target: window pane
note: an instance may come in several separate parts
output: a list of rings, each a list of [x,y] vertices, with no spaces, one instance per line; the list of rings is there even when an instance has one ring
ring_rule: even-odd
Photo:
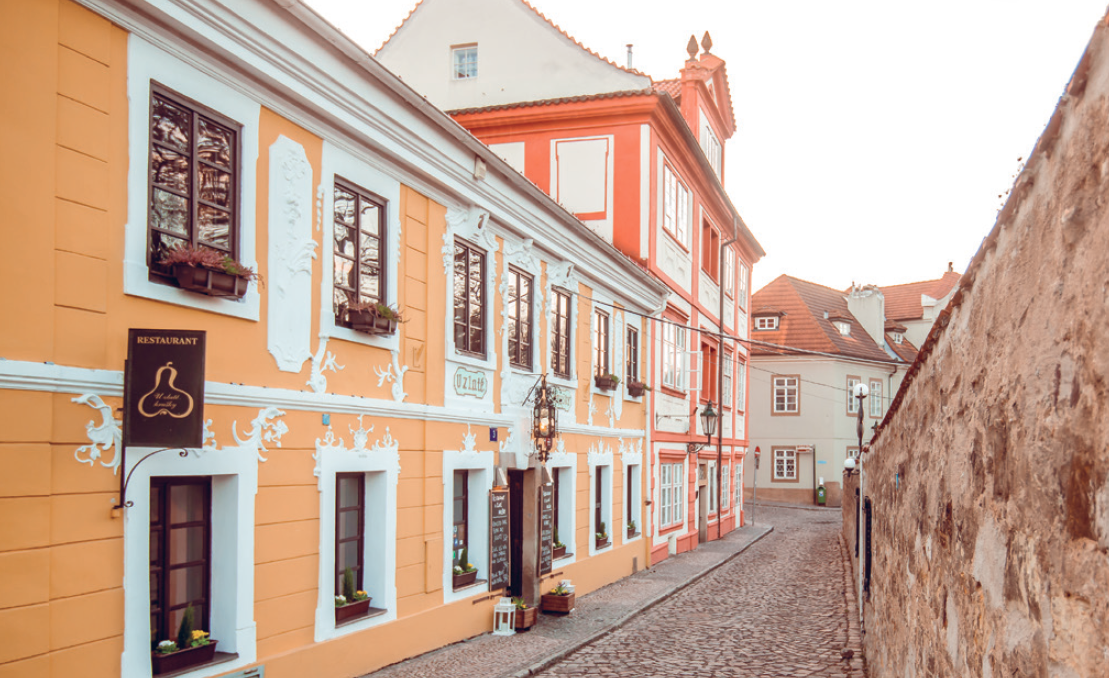
[[[231,213],[225,211],[202,205],[199,209],[198,237],[200,241],[217,247],[224,250],[230,250]]]
[[[381,296],[380,291],[380,280],[377,269],[369,271],[364,271],[360,279],[359,291],[362,297],[367,300],[379,301]]]
[[[344,508],[353,507],[360,504],[362,499],[359,492],[360,487],[359,478],[355,477],[340,477],[338,480],[339,508]]]
[[[354,261],[339,256],[335,256],[333,265],[336,284],[345,288],[353,289],[354,285]]]
[[[356,200],[354,194],[337,186],[335,187],[334,202],[335,220],[349,226],[355,226],[355,206]]]
[[[202,164],[199,168],[200,175],[199,198],[203,201],[208,202],[228,210],[231,205],[231,173],[213,168]]]
[[[359,541],[352,541],[339,544],[337,560],[337,571],[341,573],[347,567],[357,568],[358,564],[358,551]]]
[[[228,169],[232,169],[232,152],[234,141],[234,132],[201,117],[199,124],[199,130],[200,134],[197,152],[199,157],[204,160]]]
[[[204,487],[196,484],[188,485],[174,485],[170,487],[169,500],[169,523],[177,524],[202,520],[205,512],[204,499]]]
[[[345,539],[357,537],[359,528],[359,513],[356,509],[349,511],[340,511],[338,517],[338,539]]]
[[[334,229],[334,253],[343,255],[349,259],[353,259],[355,255],[355,231],[337,222]]]
[[[380,223],[379,206],[372,202],[363,200],[361,210],[359,226],[363,232],[375,236],[380,235]]]
[[[171,570],[169,574],[168,601],[170,605],[182,604],[191,601],[204,598],[204,573],[205,565],[198,565]]]
[[[155,95],[153,99],[153,108],[152,139],[157,142],[173,146],[184,151],[188,152],[191,124],[191,113]]]
[[[363,234],[360,245],[360,260],[362,265],[376,269],[379,265],[381,261],[380,242],[378,238]]]
[[[152,194],[151,217],[151,226],[157,229],[164,230],[184,237],[188,237],[189,209],[188,203],[186,199],[155,187]]]
[[[157,184],[163,185],[174,190],[187,194],[189,190],[189,166],[187,157],[173,151],[152,145],[150,166],[151,176],[151,181]]]
[[[183,528],[175,528],[170,531],[168,560],[168,564],[192,562],[204,559],[205,536],[206,529],[202,526]]]

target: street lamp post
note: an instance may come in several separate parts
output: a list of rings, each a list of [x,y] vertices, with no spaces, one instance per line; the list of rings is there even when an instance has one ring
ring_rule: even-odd
[[[865,502],[865,476],[863,472],[863,456],[864,406],[869,390],[865,384],[861,383],[855,385],[854,396],[857,400],[858,412],[857,426],[858,446],[858,456],[857,465],[859,476],[859,493],[858,502]],[[857,585],[859,618],[863,619],[863,574],[864,568],[860,558],[858,565],[858,580]],[[862,536],[862,520],[856,520],[856,544],[861,544]],[[863,555],[866,551],[860,548],[859,553]],[[861,516],[861,511],[856,513]]]

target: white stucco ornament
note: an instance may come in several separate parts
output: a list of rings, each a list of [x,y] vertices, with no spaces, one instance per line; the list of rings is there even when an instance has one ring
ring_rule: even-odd
[[[75,459],[79,462],[92,465],[101,458],[102,454],[114,449],[113,459],[109,462],[100,461],[102,466],[113,469],[113,473],[118,474],[120,462],[120,451],[122,444],[122,438],[121,421],[115,418],[111,407],[104,403],[102,399],[96,394],[87,394],[71,399],[71,402],[87,405],[99,411],[102,419],[101,424],[96,424],[95,420],[90,420],[86,425],[86,431],[91,444],[80,446],[75,452]]]
[[[261,452],[269,452],[262,441],[271,442],[281,448],[281,437],[290,430],[282,420],[271,421],[285,415],[285,412],[275,407],[267,407],[260,410],[258,415],[251,423],[251,429],[246,432],[246,439],[240,438],[237,432],[237,421],[233,421],[232,433],[238,447],[254,451],[260,461],[264,462],[268,459],[262,456]]]
[[[327,380],[324,372],[328,371],[337,372],[345,368],[345,366],[337,364],[336,356],[331,352],[326,350],[329,339],[324,333],[319,336],[320,341],[317,351],[312,357],[311,378],[305,383],[316,393],[326,393],[327,387]]]
[[[403,388],[403,381],[405,373],[409,370],[408,366],[401,366],[399,359],[399,350],[391,350],[391,364],[387,365],[385,369],[380,368],[376,366],[373,369],[378,378],[377,386],[380,387],[387,382],[391,383],[391,394],[395,402],[403,402],[407,395]]]
[[[347,448],[342,438],[336,438],[330,424],[323,440],[316,438],[316,451],[312,456],[316,462],[313,474],[320,478],[323,454],[329,451],[345,454],[349,454],[362,459],[367,459],[374,455],[378,455],[389,461],[389,469],[399,475],[400,468],[399,461],[399,442],[392,437],[388,426],[383,437],[369,445],[369,434],[375,430],[373,424],[366,428],[363,423],[363,415],[358,415],[359,428],[355,429],[348,425],[348,429],[352,435],[353,447]]]

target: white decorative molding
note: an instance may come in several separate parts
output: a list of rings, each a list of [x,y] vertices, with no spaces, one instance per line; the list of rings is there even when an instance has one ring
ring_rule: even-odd
[[[316,232],[322,232],[324,203],[326,193],[325,190],[324,182],[321,181],[317,189],[316,200],[316,209],[317,215]]]
[[[376,366],[372,369],[379,378],[377,384],[379,388],[386,382],[392,383],[391,394],[394,401],[398,403],[403,402],[407,395],[403,388],[403,381],[405,373],[409,370],[408,366],[401,366],[399,360],[399,350],[391,350],[391,363],[384,370]]]
[[[533,273],[537,273],[540,268],[540,261],[535,252],[533,238],[527,238],[518,244],[506,241],[504,251],[508,258],[512,259],[514,263]]]
[[[100,396],[93,394],[87,394],[71,399],[71,402],[87,405],[99,411],[103,421],[98,426],[93,419],[86,424],[86,431],[91,444],[80,446],[75,452],[75,459],[79,462],[93,465],[104,453],[114,448],[113,458],[111,462],[100,461],[102,466],[113,469],[113,474],[118,474],[121,460],[122,438],[121,421],[115,418],[111,407],[104,403]],[[83,454],[88,456],[82,458]]]
[[[237,421],[233,421],[232,432],[233,436],[239,448],[252,450],[257,456],[260,461],[264,462],[268,459],[262,456],[261,452],[269,452],[262,441],[274,443],[277,447],[281,447],[281,438],[289,429],[283,420],[269,421],[285,415],[284,411],[272,406],[260,409],[258,416],[251,422],[252,426],[250,430],[246,432],[246,440],[240,438],[237,432]]]
[[[329,370],[336,373],[340,370],[345,369],[345,366],[337,364],[336,356],[331,352],[326,350],[329,339],[326,334],[321,333],[319,347],[311,359],[312,365],[310,379],[305,383],[316,393],[326,393],[327,385],[327,379],[323,373]]]
[[[372,455],[386,455],[386,470],[392,472],[394,480],[398,479],[400,470],[399,457],[399,442],[392,437],[389,427],[386,427],[385,435],[368,447],[369,435],[375,430],[372,424],[367,430],[363,425],[363,415],[358,415],[359,426],[357,430],[348,425],[348,429],[352,435],[353,447],[347,448],[342,438],[336,438],[330,424],[323,440],[316,438],[316,452],[312,455],[316,463],[313,474],[322,480],[322,462],[325,452],[332,451],[343,453],[349,453],[356,457],[364,459]]]
[[[472,433],[471,426],[467,423],[467,432],[463,437],[463,446],[459,451],[463,453],[471,453],[478,452],[476,449],[476,434]]]
[[[201,452],[209,452],[218,450],[219,448],[218,444],[215,438],[215,433],[211,431],[213,419],[207,419],[204,424],[203,429],[202,445]]]
[[[606,465],[611,466],[614,458],[611,445],[606,444],[603,439],[589,445],[587,456],[587,462],[589,466]]]
[[[302,146],[282,135],[270,147],[268,208],[269,212],[268,239],[268,348],[281,371],[299,373],[305,360],[311,358],[310,337],[312,306],[312,260],[316,258],[317,243],[312,237],[312,169]]]
[[[591,427],[594,425],[593,422],[594,414],[598,411],[594,401],[594,396],[591,388],[590,391],[590,397],[588,405],[588,410],[587,425]]]

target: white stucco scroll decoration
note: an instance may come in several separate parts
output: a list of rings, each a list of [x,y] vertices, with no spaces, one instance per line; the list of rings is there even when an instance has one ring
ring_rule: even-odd
[[[591,444],[588,449],[587,458],[588,465],[593,466],[611,466],[613,462],[613,451],[611,446],[606,444],[602,439],[596,443]]]
[[[317,243],[312,237],[311,227],[313,202],[311,166],[301,145],[281,135],[270,147],[269,171],[268,328],[268,349],[281,371],[299,372],[304,362],[311,357],[310,336],[312,305],[312,260],[316,258]]]
[[[449,277],[453,269],[454,253],[454,237],[460,237],[475,243],[484,248],[490,253],[497,251],[498,247],[495,237],[489,228],[490,213],[486,210],[473,206],[466,208],[451,206],[447,211],[445,217],[447,228],[443,236],[444,245],[442,249],[444,272]]]
[[[620,437],[618,454],[620,455],[622,465],[626,468],[632,465],[638,465],[642,464],[642,452],[643,438],[637,440],[638,446],[631,443],[626,443],[624,439]]]
[[[233,421],[232,434],[238,447],[254,451],[260,461],[264,462],[268,459],[262,456],[261,452],[269,452],[262,441],[271,442],[281,448],[281,437],[290,430],[284,421],[276,419],[285,415],[284,411],[272,406],[259,409],[259,414],[251,423],[251,429],[246,432],[246,439],[240,438],[237,432],[237,421]]]
[[[119,470],[122,439],[121,421],[116,419],[111,408],[97,394],[86,394],[70,399],[73,403],[84,404],[99,411],[102,420],[99,425],[92,419],[86,425],[86,431],[91,444],[79,446],[75,453],[75,459],[79,462],[94,465],[104,453],[113,450],[113,457],[110,462],[100,461],[102,466],[113,469],[113,473],[118,474]]]
[[[391,350],[391,363],[384,369],[374,366],[373,369],[378,378],[377,386],[380,387],[387,382],[391,383],[391,394],[395,402],[403,402],[407,395],[403,388],[403,379],[409,367],[400,365],[399,350]]]
[[[327,380],[324,372],[329,370],[336,373],[346,367],[342,365],[338,365],[336,357],[332,352],[326,350],[329,339],[326,334],[321,333],[319,346],[316,352],[311,358],[312,364],[310,379],[305,383],[316,393],[326,393],[327,385]]]
[[[363,459],[368,458],[372,455],[385,455],[381,458],[389,461],[389,470],[394,472],[394,478],[398,478],[400,473],[399,454],[399,442],[392,437],[388,426],[383,437],[367,447],[369,436],[374,430],[374,426],[370,425],[368,429],[363,426],[363,415],[358,415],[359,426],[357,430],[348,425],[348,429],[351,433],[353,446],[347,449],[343,438],[336,438],[330,424],[323,440],[316,438],[316,452],[312,455],[316,463],[313,472],[315,476],[320,477],[322,471],[321,466],[325,452],[333,451],[342,454],[350,454]]]

